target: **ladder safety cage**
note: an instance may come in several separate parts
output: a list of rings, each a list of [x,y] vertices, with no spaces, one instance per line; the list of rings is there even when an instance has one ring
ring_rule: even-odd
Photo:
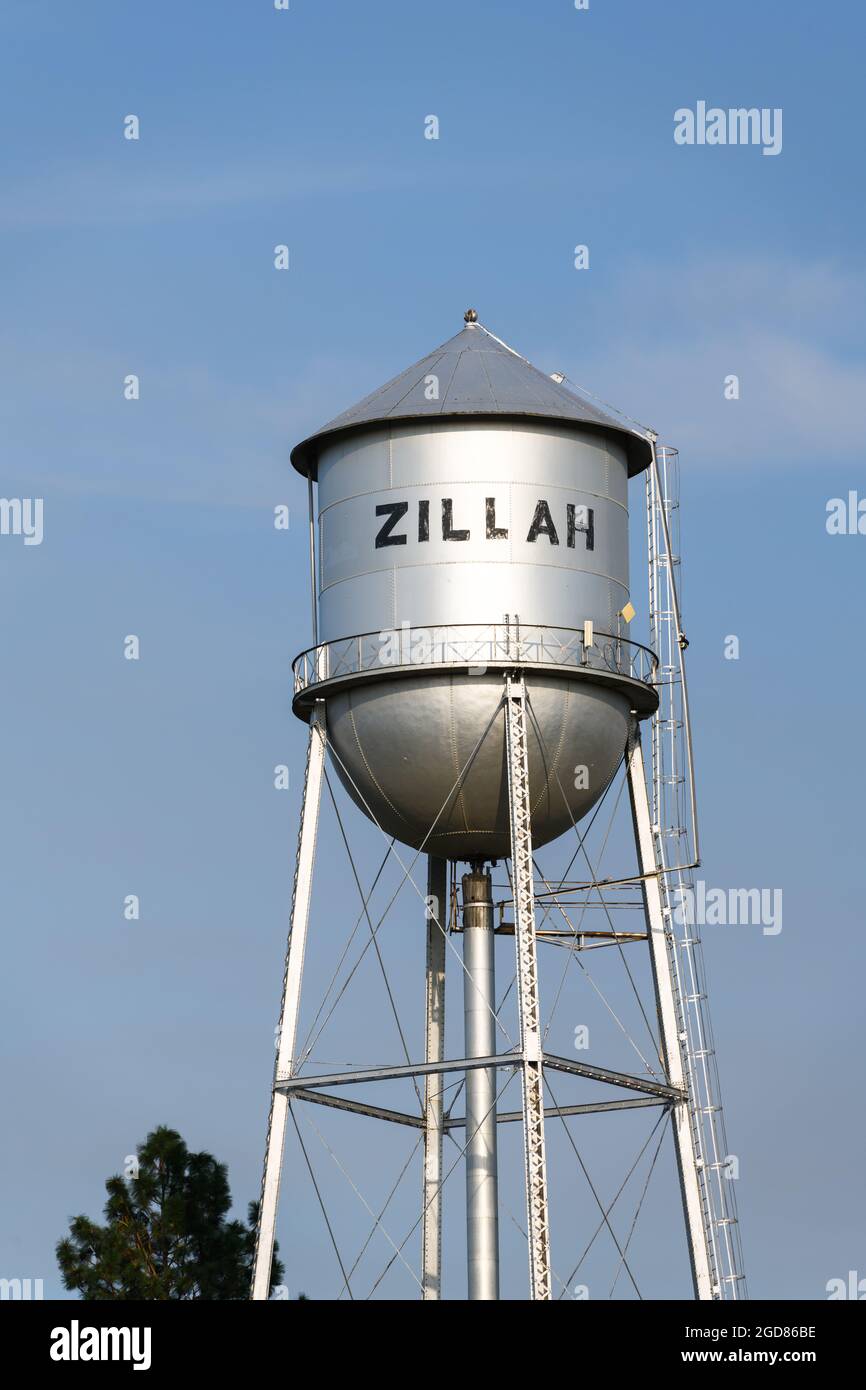
[[[659,656],[654,680],[660,702],[652,720],[652,820],[656,862],[671,950],[678,1019],[706,1237],[715,1300],[740,1300],[747,1297],[735,1191],[724,1121],[714,1039],[709,1013],[700,929],[684,906],[694,902],[694,872],[701,860],[685,662],[687,642],[682,622],[677,572],[680,565],[680,498],[678,450],[659,444],[652,435],[653,459],[646,476],[647,530],[649,593],[649,645]]]

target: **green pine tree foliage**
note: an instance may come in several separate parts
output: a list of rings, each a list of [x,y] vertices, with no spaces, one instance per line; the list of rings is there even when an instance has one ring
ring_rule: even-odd
[[[69,1235],[57,1243],[56,1254],[65,1287],[88,1300],[240,1300],[249,1298],[258,1203],[249,1203],[247,1222],[227,1219],[231,1204],[227,1167],[205,1152],[191,1153],[178,1132],[161,1125],[138,1148],[138,1176],[132,1177],[111,1176],[106,1183],[105,1225],[100,1225],[81,1214],[70,1221]],[[283,1281],[283,1266],[274,1253],[271,1288]]]

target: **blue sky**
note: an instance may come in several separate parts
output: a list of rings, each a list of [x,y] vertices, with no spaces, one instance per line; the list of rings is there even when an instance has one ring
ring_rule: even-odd
[[[4,495],[44,498],[44,543],[2,536],[4,992],[2,1189],[12,1195],[0,1231],[0,1275],[37,1278],[60,1294],[52,1248],[75,1211],[100,1212],[105,1178],[158,1122],[227,1160],[238,1206],[257,1194],[302,774],[304,733],[289,711],[290,658],[309,643],[303,485],[286,463],[291,444],[459,329],[466,306],[545,371],[560,370],[681,447],[684,584],[707,883],[783,888],[784,930],[772,938],[753,928],[707,929],[705,941],[731,1148],[742,1161],[738,1197],[752,1295],[820,1299],[829,1279],[865,1269],[862,1182],[862,740],[864,536],[827,536],[826,501],[866,487],[860,417],[864,395],[862,9],[850,3],[680,6],[595,0],[581,13],[570,2],[415,5],[294,0],[287,14],[263,0],[241,3],[37,5],[9,0],[0,19],[5,310],[1,332]],[[340,1284],[296,1151],[280,1227],[291,1289],[328,1298]],[[783,108],[783,150],[675,146],[673,111],[697,104]],[[668,1148],[657,1199],[634,1257],[645,1297],[689,1291]],[[352,891],[327,814],[321,847],[328,874],[315,899],[311,981],[325,980]],[[330,1059],[393,1046],[371,975],[368,994],[347,998]],[[375,1204],[410,1151],[363,1128],[352,1136],[353,1175]],[[408,902],[391,944],[406,1000],[419,999],[421,930]],[[557,1148],[551,1173],[578,1211],[560,1239],[564,1267],[592,1217],[592,1203]],[[586,1137],[601,1189],[615,1191],[632,1133]],[[366,1214],[336,1172],[331,1200],[361,1244]],[[460,1174],[455,1172],[449,1288],[460,1297]],[[521,1245],[509,1227],[507,1294],[521,1297]],[[393,1223],[408,1230],[418,1185],[411,1172]],[[412,1297],[412,1279],[399,1263],[379,1292]],[[610,1250],[593,1273],[593,1296],[605,1297]],[[290,791],[272,789],[274,764],[291,765]],[[290,532],[273,531],[272,508],[292,507]],[[141,636],[141,661],[123,660],[125,634]],[[123,921],[127,893],[141,895],[141,921]],[[290,246],[290,271],[273,270],[275,244]],[[122,139],[126,114],[140,116],[141,140]],[[575,244],[590,246],[590,270],[574,271]],[[123,400],[127,374],[141,377],[140,401]],[[358,845],[377,851],[372,832],[353,818]],[[724,377],[740,376],[740,400],[724,400]],[[423,139],[426,115],[439,116],[440,140]],[[739,661],[722,657],[728,633],[741,640]]]

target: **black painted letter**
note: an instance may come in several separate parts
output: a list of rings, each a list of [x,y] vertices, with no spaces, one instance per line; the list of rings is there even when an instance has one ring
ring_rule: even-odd
[[[559,539],[553,522],[548,503],[543,499],[538,501],[527,538],[528,542],[534,543],[540,535],[547,535],[551,545],[559,545]]]
[[[377,534],[375,541],[375,548],[382,548],[387,546],[404,545],[408,542],[405,534],[395,536],[391,534],[396,524],[408,511],[408,502],[378,504],[375,509],[375,516],[385,516],[389,518],[382,526]]]
[[[446,541],[467,541],[470,537],[469,529],[453,530],[453,506],[452,499],[442,499],[442,538]]]
[[[594,509],[589,507],[581,506],[580,510],[582,514],[580,525],[576,521],[576,505],[570,502],[567,506],[567,546],[575,549],[575,535],[579,529],[585,536],[586,551],[594,551]]]
[[[508,532],[507,528],[500,528],[496,526],[496,498],[485,498],[486,506],[486,539],[508,539]]]

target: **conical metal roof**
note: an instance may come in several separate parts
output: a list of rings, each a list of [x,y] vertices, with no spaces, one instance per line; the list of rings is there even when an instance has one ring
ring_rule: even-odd
[[[466,417],[526,417],[571,423],[616,434],[627,453],[630,476],[644,470],[651,462],[651,447],[646,437],[630,429],[621,420],[583,399],[536,368],[470,316],[475,312],[468,310],[463,330],[297,445],[291,453],[291,462],[300,473],[316,477],[319,448],[337,435],[353,429],[406,421]],[[438,377],[438,400],[427,399],[428,377]]]

